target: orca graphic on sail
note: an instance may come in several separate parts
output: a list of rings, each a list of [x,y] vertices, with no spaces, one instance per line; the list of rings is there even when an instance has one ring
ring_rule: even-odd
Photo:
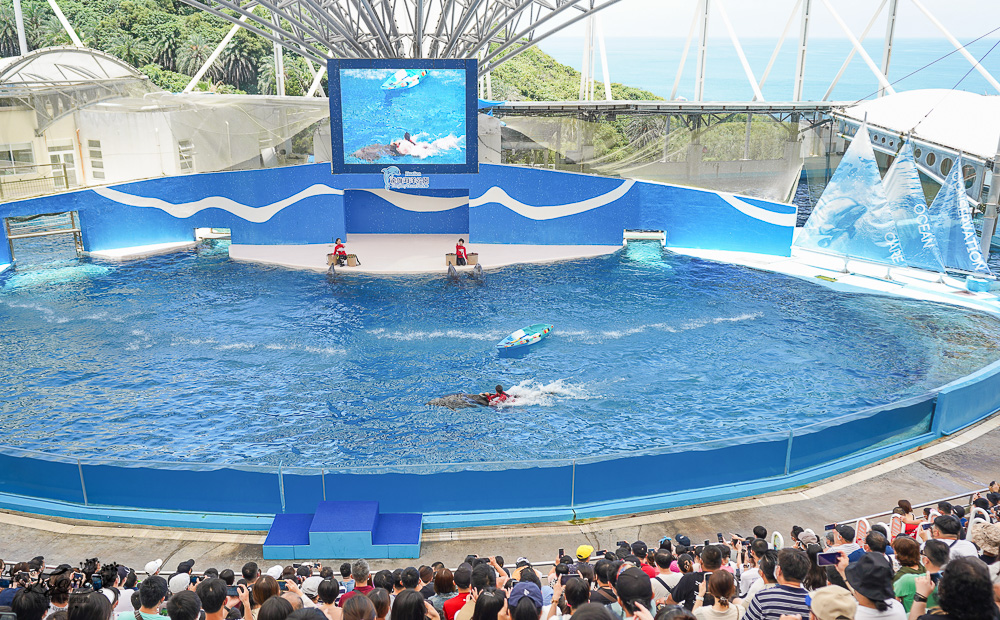
[[[963,165],[959,155],[934,200],[928,209],[929,220],[936,236],[944,264],[947,268],[977,274],[993,276],[981,251],[978,235],[973,222],[972,213],[961,172]]]
[[[904,258],[907,266],[944,273],[945,267],[929,214],[910,141],[907,139],[883,179],[883,183],[890,210],[895,220]]]
[[[862,124],[803,228],[793,244],[804,249],[904,267],[905,260],[892,211],[885,192],[866,124]]]

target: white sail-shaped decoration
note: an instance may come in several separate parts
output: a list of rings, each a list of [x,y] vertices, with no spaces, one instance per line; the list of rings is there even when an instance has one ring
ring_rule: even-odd
[[[891,211],[895,219],[897,231],[905,261],[908,266],[944,273],[945,267],[931,223],[910,141],[907,139],[883,180],[884,187]]]
[[[963,164],[960,155],[956,160],[944,183],[929,208],[931,224],[937,238],[943,260],[946,267],[977,274],[992,275],[980,248],[979,241],[972,217],[972,213],[961,172]]]
[[[795,240],[795,245],[806,249],[901,266],[905,264],[894,221],[885,193],[866,125],[862,124],[803,228]]]

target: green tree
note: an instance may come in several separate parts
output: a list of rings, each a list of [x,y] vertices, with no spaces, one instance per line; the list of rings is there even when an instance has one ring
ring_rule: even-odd
[[[152,56],[150,47],[145,41],[126,34],[120,34],[114,38],[111,48],[107,51],[115,56],[134,67],[144,66]]]
[[[211,54],[214,48],[202,33],[195,33],[189,36],[179,51],[177,65],[181,72],[193,76],[202,66]],[[205,74],[213,80],[218,78],[220,71],[216,62]]]

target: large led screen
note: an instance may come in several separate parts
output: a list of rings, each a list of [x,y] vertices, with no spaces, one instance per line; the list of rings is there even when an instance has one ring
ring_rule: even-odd
[[[381,173],[386,167],[395,166],[405,171],[424,174],[443,173],[478,173],[477,92],[477,64],[475,60],[384,60],[334,59],[328,61],[332,148],[332,169],[334,173]]]

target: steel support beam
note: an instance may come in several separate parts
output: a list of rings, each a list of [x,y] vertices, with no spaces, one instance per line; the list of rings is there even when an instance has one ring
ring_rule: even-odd
[[[796,56],[796,63],[795,74],[792,97],[792,101],[801,101],[805,74],[806,58],[808,39],[808,33],[811,17],[812,0],[803,0],[798,45]]]
[[[27,55],[29,51],[26,39],[21,2],[21,0],[13,0],[14,14],[20,53],[21,57]]]
[[[699,7],[699,43],[696,68],[695,101],[703,101],[706,66],[707,50],[707,39],[711,0],[701,0]]]
[[[883,52],[881,68],[883,74],[888,76],[891,59],[895,28],[898,11],[898,0],[890,0],[889,8],[887,16],[886,30],[883,48]],[[885,88],[879,88],[878,97],[885,96]]]

